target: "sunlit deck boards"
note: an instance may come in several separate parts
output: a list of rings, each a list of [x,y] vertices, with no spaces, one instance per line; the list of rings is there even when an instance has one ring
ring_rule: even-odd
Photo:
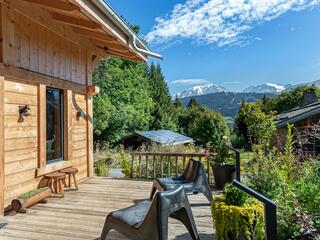
[[[82,182],[79,186],[80,190],[67,192],[64,199],[55,198],[49,199],[48,204],[39,204],[31,208],[28,213],[5,217],[8,223],[6,227],[0,230],[0,239],[11,239],[42,240],[46,239],[55,240],[67,240],[97,239],[100,235],[101,231],[106,215],[111,211],[132,205],[134,201],[148,198],[152,183],[143,181],[119,180],[107,178],[93,177]],[[213,240],[213,229],[210,211],[210,207],[202,204],[207,203],[205,198],[200,194],[189,197],[201,240]],[[191,239],[184,226],[177,221],[172,219],[169,223],[169,239],[174,239],[178,240]],[[119,240],[127,239],[116,232],[109,233],[108,239]]]

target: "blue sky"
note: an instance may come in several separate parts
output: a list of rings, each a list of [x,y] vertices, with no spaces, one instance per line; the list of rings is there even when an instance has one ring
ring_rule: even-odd
[[[140,25],[142,36],[148,40],[152,50],[163,55],[164,59],[160,63],[172,94],[194,86],[211,82],[222,86],[232,91],[240,91],[251,85],[266,83],[296,84],[320,79],[320,0],[182,0],[106,0],[110,5],[121,15],[133,24]]]

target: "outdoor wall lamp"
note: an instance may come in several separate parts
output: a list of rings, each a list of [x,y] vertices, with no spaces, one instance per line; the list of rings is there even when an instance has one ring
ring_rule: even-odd
[[[29,105],[25,105],[23,106],[19,106],[19,115],[23,116],[24,117],[30,116],[31,114],[30,110],[30,106]]]
[[[25,105],[23,106],[19,106],[19,118],[18,122],[23,122],[25,116],[26,117],[27,117],[31,115],[30,107],[29,105]]]
[[[82,111],[78,111],[77,114],[77,120],[81,119],[80,118],[85,116],[85,115]]]

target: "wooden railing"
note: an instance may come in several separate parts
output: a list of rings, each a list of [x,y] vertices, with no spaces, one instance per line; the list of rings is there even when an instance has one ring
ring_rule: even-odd
[[[151,160],[152,164],[152,175],[151,173],[153,179],[157,177],[171,176],[175,175],[176,176],[186,167],[187,161],[191,158],[197,159],[201,161],[206,158],[206,154],[202,153],[173,153],[151,152],[131,152],[132,159],[131,166],[131,177],[134,178],[135,176],[135,164],[136,156],[138,159],[138,167],[137,165],[138,174],[137,172],[139,178],[144,178],[148,179],[151,178],[149,168]],[[183,161],[182,162],[183,169],[182,170],[180,166],[180,172],[179,169],[179,161]],[[144,167],[142,167],[143,160],[145,163]],[[157,172],[157,167],[160,172],[161,173]]]
[[[203,153],[195,153],[157,152],[131,152],[131,178],[150,179],[154,179],[158,177],[172,177],[181,175],[185,168],[190,158],[197,160],[202,161],[205,166],[207,172],[208,178],[210,183],[213,183],[213,176],[211,167],[209,161],[207,161],[207,154]],[[236,179],[240,181],[240,155],[238,151],[230,147],[229,146],[230,154],[235,157],[236,165]],[[211,153],[210,156],[218,155],[215,153]]]

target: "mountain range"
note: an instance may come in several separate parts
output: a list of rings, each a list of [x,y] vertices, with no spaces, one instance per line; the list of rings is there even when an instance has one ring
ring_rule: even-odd
[[[303,85],[310,85],[308,86],[314,85],[319,88],[320,88],[320,80],[299,84],[282,84],[266,83],[258,85],[253,85],[248,87],[241,91],[243,93],[273,93],[278,94],[284,91]],[[188,89],[176,94],[175,97],[180,98],[185,98],[193,96],[200,96],[212,93],[229,92],[231,92],[224,87],[211,83],[203,85],[193,87],[189,89]]]
[[[252,102],[256,100],[261,99],[265,96],[272,98],[278,95],[275,93],[244,93],[224,92],[217,92],[219,93],[214,93],[198,96],[194,96],[180,99],[181,103],[185,108],[187,106],[191,98],[194,98],[199,104],[205,105],[214,110],[222,114],[223,116],[231,118],[235,118],[238,113],[240,107],[243,100],[246,102]]]
[[[226,89],[215,84],[208,84],[191,88],[184,91],[176,95],[180,100],[183,106],[187,106],[191,98],[195,98],[198,103],[205,105],[214,110],[221,113],[224,117],[235,118],[238,113],[242,101],[248,102],[252,102],[258,99],[262,99],[264,95],[265,96],[272,98],[280,94],[280,93],[302,85],[314,85],[318,88],[320,88],[320,80],[315,81],[296,85],[288,84],[279,84],[267,83],[259,85],[249,87],[245,89],[241,92],[231,92]]]
[[[177,93],[175,97],[178,98],[184,98],[194,96],[198,96],[205,95],[211,93],[225,92],[229,92],[228,90],[221,86],[211,83],[203,85],[192,87],[192,88],[185,90],[180,93]]]

